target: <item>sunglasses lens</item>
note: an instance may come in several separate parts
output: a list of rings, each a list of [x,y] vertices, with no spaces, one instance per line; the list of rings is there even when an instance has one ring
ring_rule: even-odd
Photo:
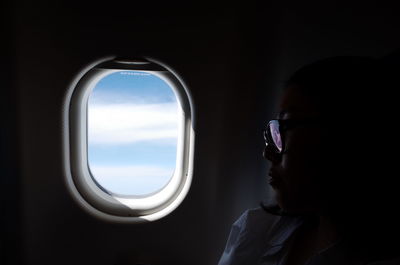
[[[274,120],[269,123],[269,131],[274,144],[278,151],[281,152],[282,150],[282,141],[280,132],[279,127],[279,122],[276,120]]]

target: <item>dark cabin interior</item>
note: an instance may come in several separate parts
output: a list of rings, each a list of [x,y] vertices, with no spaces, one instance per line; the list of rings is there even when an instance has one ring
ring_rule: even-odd
[[[398,9],[394,2],[371,1],[247,1],[238,3],[221,1],[182,2],[176,1],[122,1],[110,2],[88,1],[7,1],[2,2],[2,6],[1,117],[1,206],[0,242],[1,264],[114,264],[183,264],[200,265],[216,264],[223,250],[232,222],[247,208],[257,207],[260,201],[268,199],[269,193],[265,180],[268,165],[262,157],[263,144],[262,129],[266,120],[273,117],[281,87],[290,73],[302,65],[319,58],[337,55],[365,55],[379,57],[396,50],[400,45]],[[144,56],[153,57],[170,65],[182,76],[191,92],[195,108],[195,122],[196,132],[193,181],[188,195],[177,209],[162,219],[144,224],[125,224],[109,222],[93,217],[76,205],[65,187],[62,154],[62,104],[67,89],[71,81],[84,67],[100,58],[112,55],[133,58]]]

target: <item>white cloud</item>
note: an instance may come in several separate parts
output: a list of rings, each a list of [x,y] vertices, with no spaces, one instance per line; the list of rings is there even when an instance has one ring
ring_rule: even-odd
[[[171,103],[149,104],[90,104],[88,110],[88,132],[89,144],[119,144],[132,143],[140,141],[157,140],[166,140],[175,141],[178,133],[178,126],[180,118],[177,103]]]
[[[91,165],[90,167],[93,175],[100,185],[111,192],[126,195],[145,195],[156,191],[163,187],[171,178],[173,173],[173,169],[151,166],[103,166]]]

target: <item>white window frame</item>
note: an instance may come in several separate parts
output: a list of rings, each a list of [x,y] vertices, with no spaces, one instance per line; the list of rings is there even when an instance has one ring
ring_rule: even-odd
[[[161,62],[148,58],[141,60],[123,60],[109,57],[98,61],[88,66],[77,76],[68,89],[63,108],[63,146],[65,178],[68,189],[76,201],[86,210],[92,214],[103,219],[120,222],[141,222],[152,221],[162,218],[176,209],[186,196],[192,181],[193,169],[194,142],[195,132],[193,126],[193,106],[190,93],[183,81],[173,70]],[[175,92],[182,119],[179,128],[177,146],[176,167],[172,177],[166,186],[159,191],[146,196],[125,196],[108,193],[97,184],[89,169],[87,146],[87,116],[88,100],[95,84],[110,73],[131,70],[149,73],[158,77],[167,83]]]

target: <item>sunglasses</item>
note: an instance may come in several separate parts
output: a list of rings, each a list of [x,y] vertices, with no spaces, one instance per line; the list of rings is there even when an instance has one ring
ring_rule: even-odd
[[[272,148],[273,151],[278,154],[282,154],[284,149],[284,140],[283,136],[284,132],[291,129],[299,126],[314,125],[320,123],[320,119],[284,119],[286,120],[278,119],[274,119],[269,121],[266,127],[263,131],[264,140],[267,147]]]

